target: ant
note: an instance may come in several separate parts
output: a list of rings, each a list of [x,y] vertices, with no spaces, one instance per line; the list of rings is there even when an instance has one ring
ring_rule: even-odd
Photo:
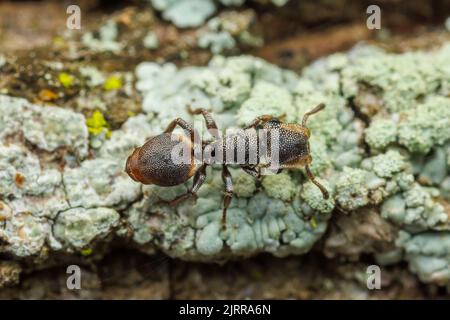
[[[209,164],[222,164],[222,179],[225,185],[225,192],[223,204],[222,224],[226,226],[226,213],[232,199],[233,193],[232,177],[227,166],[231,164],[238,164],[244,171],[257,179],[261,178],[261,169],[273,164],[271,159],[267,164],[262,164],[261,149],[265,147],[271,147],[270,141],[274,132],[277,139],[278,150],[278,162],[277,173],[286,168],[296,168],[305,167],[307,178],[321,190],[324,199],[329,199],[329,193],[315,178],[309,167],[312,161],[309,142],[310,132],[306,125],[308,117],[324,109],[326,105],[322,103],[303,115],[302,124],[290,123],[283,123],[280,119],[270,115],[263,115],[256,118],[243,129],[243,134],[232,136],[226,135],[224,140],[218,138],[217,134],[212,134],[216,139],[212,142],[203,140],[200,147],[203,152],[209,150],[213,157],[219,151],[229,150],[231,141],[233,155],[233,159],[226,158],[222,155],[217,159],[210,161],[201,160],[199,165],[195,162],[194,149],[195,145],[194,140],[195,132],[192,126],[181,118],[174,119],[162,134],[152,137],[142,146],[138,148],[128,157],[125,170],[132,179],[143,184],[153,184],[161,186],[174,186],[183,183],[194,175],[193,184],[185,193],[168,202],[173,207],[190,197],[197,198],[197,192],[206,179],[206,169]],[[203,108],[193,109],[189,106],[189,113],[193,115],[202,115],[205,121],[208,132],[218,132],[218,127],[210,112]],[[190,161],[175,163],[172,158],[172,150],[180,144],[191,153]],[[264,142],[255,134],[257,129],[262,127],[268,134],[268,142]],[[188,132],[190,136],[172,133],[177,125]],[[239,150],[244,157],[244,161],[236,163],[234,155],[239,154]],[[249,161],[252,155],[257,161]]]

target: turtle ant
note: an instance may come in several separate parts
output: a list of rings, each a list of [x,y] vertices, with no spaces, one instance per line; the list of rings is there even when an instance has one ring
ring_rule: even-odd
[[[194,115],[202,115],[205,121],[208,132],[216,132],[214,141],[201,141],[201,151],[209,151],[215,159],[208,161],[202,159],[199,163],[194,160],[199,159],[194,155],[195,141],[195,131],[191,125],[181,118],[174,119],[162,134],[152,137],[142,146],[138,148],[127,158],[126,171],[133,180],[146,184],[153,184],[161,186],[174,186],[183,183],[194,176],[193,184],[185,193],[168,202],[174,206],[190,197],[197,198],[197,192],[206,179],[206,169],[208,165],[217,164],[222,164],[222,178],[225,185],[225,193],[223,203],[222,223],[225,227],[227,209],[232,201],[233,189],[232,177],[227,166],[231,164],[237,164],[247,173],[258,179],[261,177],[261,169],[273,164],[273,151],[269,156],[269,162],[262,165],[261,156],[262,147],[270,148],[273,136],[277,138],[277,173],[284,169],[305,167],[307,177],[321,190],[324,199],[329,198],[329,193],[315,178],[309,167],[312,161],[309,142],[310,132],[306,125],[308,117],[324,109],[325,105],[321,103],[304,115],[301,124],[291,123],[283,123],[280,119],[270,115],[263,115],[256,118],[249,124],[241,130],[241,134],[232,136],[226,135],[223,140],[217,136],[218,128],[210,112],[203,108],[193,109],[189,106],[189,112]],[[190,160],[180,163],[175,163],[172,158],[172,150],[180,144],[191,153]],[[267,131],[269,139],[264,143],[256,133],[258,127]],[[178,126],[189,132],[190,136],[171,133]],[[220,151],[230,151],[230,145],[233,152],[232,159],[221,154],[217,157]],[[242,155],[243,161],[236,163],[235,154]],[[252,157],[257,161],[249,161]]]

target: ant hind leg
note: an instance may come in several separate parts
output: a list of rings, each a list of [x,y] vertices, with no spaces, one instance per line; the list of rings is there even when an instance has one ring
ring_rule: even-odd
[[[188,105],[188,112],[193,115],[197,115],[202,114],[206,123],[207,129],[210,130],[210,129],[217,130],[218,128],[216,123],[212,116],[212,114],[207,110],[203,108],[192,109],[191,105]]]
[[[261,175],[260,171],[255,168],[256,167],[250,166],[241,166],[241,167],[244,171],[245,172],[256,179],[260,179]]]
[[[232,177],[226,165],[223,165],[222,176],[222,180],[224,181],[225,185],[225,195],[223,201],[222,225],[222,229],[226,229],[226,218],[227,210],[231,202],[233,195],[233,188]]]
[[[197,171],[194,176],[194,179],[192,187],[185,193],[178,196],[172,200],[168,201],[162,200],[160,200],[160,202],[168,204],[173,207],[175,207],[184,201],[191,197],[194,197],[195,201],[197,198],[197,194],[196,194],[199,189],[203,184],[205,182],[206,176],[206,169],[207,165],[203,164]]]

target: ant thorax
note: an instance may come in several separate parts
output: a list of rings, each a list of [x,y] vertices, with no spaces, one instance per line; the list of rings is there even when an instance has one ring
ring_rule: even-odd
[[[258,165],[272,170],[276,170],[280,167],[279,162],[279,154],[280,146],[279,131],[277,128],[256,130],[252,128],[248,129],[230,128],[223,133],[219,130],[212,129],[208,130],[208,135],[213,138],[206,140],[194,129],[193,151],[189,146],[182,142],[174,148],[171,154],[173,162],[178,164],[187,163],[191,163],[191,157],[194,157],[194,163],[198,165],[203,164],[251,165]],[[173,134],[172,139],[179,139],[177,134]]]

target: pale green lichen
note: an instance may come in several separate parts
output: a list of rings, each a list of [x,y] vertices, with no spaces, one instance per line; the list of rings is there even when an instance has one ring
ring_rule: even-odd
[[[324,199],[321,191],[311,182],[305,184],[301,194],[301,199],[309,206],[311,210],[317,211],[326,214],[331,213],[335,206],[334,197],[332,196],[328,199]],[[317,179],[319,183],[320,183],[328,190],[332,190],[332,189],[329,183],[321,179]]]
[[[417,184],[414,184],[412,188],[402,193],[389,198],[381,205],[381,212],[383,217],[391,220],[397,224],[403,226],[406,230],[415,232],[432,229],[440,229],[444,227],[448,227],[449,218],[442,205],[434,201],[431,195],[424,188]]]
[[[360,207],[367,205],[369,202],[369,191],[366,185],[366,180],[368,175],[367,171],[345,167],[342,175],[340,175],[336,183],[336,189],[340,191],[337,193],[336,200],[339,205],[345,210],[354,210]]]
[[[298,192],[298,188],[288,173],[281,173],[277,175],[269,175],[264,177],[262,181],[262,185],[267,194],[272,197],[286,201],[292,199],[294,195]]]
[[[147,0],[157,10],[162,11],[162,15],[164,19],[170,21],[178,27],[183,28],[197,27],[203,24],[207,18],[215,13],[217,9],[217,5],[220,4],[227,6],[241,6],[248,0],[217,0],[219,1],[211,0]],[[284,6],[289,0],[271,0],[271,2],[277,6]],[[256,2],[261,0],[252,0]]]
[[[4,242],[0,247],[5,251],[14,253],[17,257],[25,257],[39,254],[45,244],[47,238],[50,233],[50,223],[45,218],[34,216],[28,212],[15,211],[15,213],[8,219],[4,221],[0,221],[0,239]]]
[[[234,192],[236,196],[241,197],[247,198],[252,196],[255,192],[256,190],[256,186],[255,179],[249,175],[245,173],[240,173],[235,175],[233,173]]]
[[[432,185],[439,185],[446,177],[449,173],[447,167],[447,156],[444,148],[436,147],[430,155],[426,157],[424,163],[420,166],[419,170],[419,179],[425,183]]]
[[[71,242],[70,247],[86,245],[99,235],[108,235],[118,221],[118,214],[114,209],[105,207],[123,208],[140,196],[141,192],[140,187],[132,183],[123,171],[124,163],[105,159],[87,160],[77,167],[87,154],[88,134],[84,116],[69,110],[53,107],[45,107],[34,105],[23,99],[4,96],[0,96],[0,136],[3,140],[0,144],[0,217],[1,252],[5,251],[17,256],[24,257],[45,253],[47,244],[54,250],[70,248],[61,243]],[[63,231],[67,226],[61,219],[76,221],[83,216],[87,219],[98,219],[91,224],[81,224],[78,230],[79,237],[87,239],[83,244],[72,239],[64,239],[65,235],[75,237],[73,233]],[[57,150],[64,151],[60,153],[66,162],[65,171],[59,166]],[[58,237],[55,239],[55,228],[50,228],[56,220],[63,224],[58,227]],[[53,151],[56,160],[45,155]]]
[[[384,107],[391,112],[396,112],[405,111],[416,105],[422,97],[431,94],[441,94],[445,95],[449,88],[449,82],[447,74],[449,62],[448,57],[450,50],[450,46],[446,45],[442,49],[432,53],[418,52],[400,54],[374,54],[366,56],[361,56],[353,57],[352,63],[342,69],[342,89],[345,97],[355,97],[363,85],[371,87],[374,91],[381,92],[381,99]]]
[[[210,48],[212,53],[216,54],[224,52],[224,51],[233,49],[235,47],[236,43],[235,39],[227,32],[222,31],[220,32],[206,32],[202,34],[199,38],[198,43],[199,47],[204,48]]]
[[[434,148],[444,145],[450,138],[450,100],[448,96],[450,82],[448,78],[448,72],[450,68],[447,57],[450,50],[450,45],[445,45],[440,49],[430,53],[420,52],[399,55],[389,54],[379,54],[373,57],[363,57],[354,59],[352,66],[343,69],[343,90],[345,95],[352,97],[358,96],[362,83],[366,91],[370,89],[380,102],[382,108],[372,120],[365,133],[365,140],[374,152],[380,152],[391,146],[399,146],[403,147],[416,156],[415,162],[417,162],[417,155],[422,155],[418,160],[423,161],[423,157]]]
[[[84,117],[75,112],[56,107],[42,107],[28,103],[25,99],[16,99],[6,96],[0,95],[0,138],[4,139],[7,136],[23,134],[24,138],[30,143],[38,148],[49,152],[53,152],[60,148],[66,148],[72,151],[73,154],[80,158],[86,157],[88,152],[88,132],[84,122]]]
[[[210,0],[150,0],[151,4],[157,9],[163,11],[163,18],[170,21],[180,28],[197,27],[204,23],[205,20],[215,12],[216,8],[214,2]]]
[[[145,37],[144,36],[143,43],[144,47],[149,48],[147,49],[153,50],[157,49],[159,46],[159,41],[157,36],[154,32],[150,31],[150,33],[149,31]]]
[[[389,150],[384,154],[371,158],[372,165],[372,169],[377,176],[383,178],[388,178],[406,169],[407,168],[407,164],[404,159],[398,151]]]
[[[82,43],[90,49],[89,50],[102,52],[103,51],[110,51],[116,53],[120,51],[125,46],[117,40],[119,33],[118,26],[116,22],[112,20],[107,20],[99,29],[97,33],[89,32],[84,33],[82,37]]]
[[[448,284],[450,280],[450,232],[430,232],[412,235],[405,232],[401,232],[396,242],[398,246],[404,249],[405,253],[405,259],[409,262],[409,267],[413,272],[418,274],[419,278],[424,282],[429,283],[436,283],[442,285]]]
[[[380,150],[385,149],[388,145],[397,141],[397,126],[395,122],[388,119],[380,119],[372,122],[370,126],[365,130],[365,140],[372,149],[376,150]]]
[[[28,151],[24,146],[17,144],[11,144],[7,146],[0,144],[0,190],[1,198],[4,202],[5,208],[7,207],[14,212],[31,212],[38,217],[43,217],[52,218],[61,210],[68,209],[68,204],[65,198],[65,194],[61,184],[62,180],[61,173],[56,169],[47,167],[40,162],[37,156]]]
[[[418,105],[416,109],[409,110],[404,113],[405,118],[400,121],[398,129],[398,139],[400,144],[405,146],[409,151],[423,154],[428,152],[433,145],[441,145],[450,139],[450,98],[438,97],[427,99],[425,103]]]
[[[259,110],[263,109],[265,113],[277,117],[285,115],[288,121],[292,121],[293,117],[292,115],[296,113],[292,101],[292,97],[288,90],[271,83],[261,82],[255,85],[249,97],[241,106],[238,113],[238,124],[242,125],[247,124],[254,119]]]
[[[129,202],[137,199],[140,195],[140,189],[138,185],[130,180],[124,171],[124,165],[120,162],[109,159],[97,159],[93,160],[88,160],[83,162],[80,167],[66,169],[63,175],[63,180],[67,195],[67,199],[72,207],[78,207],[89,208],[100,207],[111,207],[120,208],[126,206]]]
[[[101,71],[94,67],[88,66],[84,66],[86,67],[82,67],[79,69],[80,75],[88,80],[87,82],[89,86],[94,87],[98,86],[104,83],[105,79],[105,77]]]
[[[231,11],[229,12],[225,12],[209,20],[205,27],[201,29],[197,32],[198,39],[197,41],[200,48],[209,48],[212,53],[217,54],[231,51],[239,44],[250,47],[260,47],[264,42],[262,38],[255,34],[252,34],[249,30],[254,22],[255,16],[251,11]]]
[[[398,151],[390,150],[387,152],[374,157],[364,159],[361,164],[361,169],[344,167],[343,172],[337,176],[335,188],[336,200],[340,207],[345,210],[355,210],[369,204],[379,204],[387,197],[395,194],[399,192],[408,190],[413,186],[414,178],[410,172],[411,168]]]
[[[119,214],[114,210],[106,208],[96,208],[90,209],[78,208],[74,208],[60,213],[55,221],[55,225],[53,227],[53,232],[57,241],[61,242],[63,247],[73,249],[82,249],[96,239],[99,239],[109,234],[112,228],[118,225],[119,219]]]

